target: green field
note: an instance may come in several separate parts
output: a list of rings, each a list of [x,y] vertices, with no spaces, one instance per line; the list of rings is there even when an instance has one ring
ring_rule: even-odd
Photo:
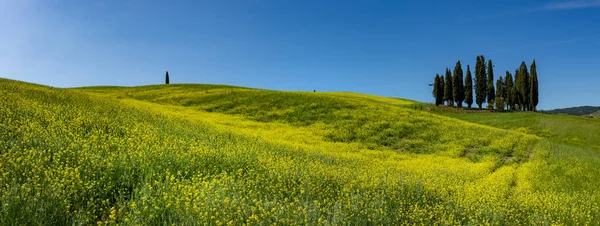
[[[326,225],[473,224],[510,225],[597,224],[600,220],[600,120],[572,116],[531,113],[466,113],[440,110],[409,100],[351,93],[287,92],[218,85],[159,85],[136,87],[91,87],[60,89],[0,78],[0,225],[63,225],[70,224],[171,225],[258,225],[321,224]]]

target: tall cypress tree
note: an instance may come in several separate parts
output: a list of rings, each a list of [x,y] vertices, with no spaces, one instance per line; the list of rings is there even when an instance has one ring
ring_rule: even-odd
[[[528,68],[525,62],[523,60],[522,62],[519,69],[520,74],[520,78],[519,79],[521,80],[520,87],[520,92],[522,97],[521,101],[523,106],[521,110],[529,110],[530,108],[529,101],[530,103],[530,92],[529,77]]]
[[[433,86],[433,93],[432,91],[433,96],[435,99],[435,105],[437,106],[441,105],[439,104],[440,102],[439,92],[440,86],[440,77],[437,73],[434,79]]]
[[[503,79],[502,76],[499,76],[498,80],[496,82],[496,96],[495,94],[496,100],[495,98],[496,108],[499,110],[503,110],[506,104],[506,98],[503,97],[503,95],[505,88],[505,84]]]
[[[491,58],[488,62],[487,69],[487,102],[491,104],[492,108],[493,108],[495,101],[496,94],[494,86],[494,82],[493,65]]]
[[[512,85],[511,88],[508,89],[508,98],[511,103],[510,109],[512,110],[516,110],[517,105],[516,103],[517,97],[517,93],[516,86]]]
[[[169,84],[169,74],[167,70],[166,75],[165,84]]]
[[[487,91],[486,70],[485,59],[483,55],[481,55],[477,57],[476,69],[475,70],[476,76],[475,80],[476,102],[481,110],[482,107],[483,102],[485,102],[486,98]]]
[[[505,97],[507,101],[507,106],[510,110],[514,110],[514,102],[515,104],[514,96],[515,95],[510,92],[513,92],[514,83],[513,82],[513,78],[510,72],[508,71],[506,71],[505,81]]]
[[[522,92],[521,94],[522,80],[521,78],[522,76],[520,71],[518,67],[515,71],[515,81],[514,85],[515,91],[515,101],[516,109],[518,110],[522,110]]]
[[[469,65],[467,65],[467,69],[465,81],[465,102],[468,106],[470,109],[473,103],[473,85],[472,83],[473,81]]]
[[[531,110],[536,111],[539,100],[539,95],[538,80],[536,68],[536,64],[535,59],[532,64],[530,66],[530,102]]]
[[[453,106],[454,99],[453,98],[453,87],[452,76],[451,71],[447,68],[446,67],[445,81],[444,96],[444,100],[447,101],[447,105],[449,106]]]
[[[454,69],[453,74],[453,96],[454,100],[457,104],[457,107],[462,107],[462,102],[464,101],[465,97],[465,93],[463,79],[463,74],[462,67],[460,61],[458,61]]]

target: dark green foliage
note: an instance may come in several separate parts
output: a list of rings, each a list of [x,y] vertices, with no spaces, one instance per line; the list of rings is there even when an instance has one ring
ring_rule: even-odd
[[[506,71],[505,82],[504,80],[505,85],[505,89],[504,92],[503,97],[506,98],[506,102],[507,106],[510,110],[514,110],[514,105],[515,101],[514,99],[515,97],[513,93],[511,92],[514,92],[513,88],[514,86],[512,74],[508,71]]]
[[[495,102],[496,104],[496,108],[499,110],[503,110],[506,104],[506,98],[504,97],[505,89],[505,83],[501,75],[496,82],[496,98]]]
[[[166,75],[165,84],[169,84],[169,74],[167,70]]]
[[[515,80],[514,87],[515,97],[514,101],[515,107],[517,110],[522,110],[523,102],[523,96],[521,90],[521,89],[523,86],[523,82],[522,75],[519,69],[517,68],[515,71]]]
[[[464,101],[465,97],[465,93],[463,79],[463,74],[462,67],[460,61],[458,61],[454,69],[453,74],[453,94],[454,100],[457,104],[457,107],[462,107],[462,102]]]
[[[473,85],[472,83],[473,81],[469,65],[467,65],[467,71],[465,81],[465,102],[468,106],[468,108],[471,108],[471,106],[473,103]]]
[[[565,114],[579,116],[589,115],[594,113],[598,111],[600,111],[600,106],[582,106],[578,107],[574,107],[558,109],[551,110],[547,111],[543,111],[547,113],[558,114]]]
[[[516,102],[517,98],[517,91],[515,86],[511,86],[508,90],[508,99],[507,104],[510,104],[510,107],[509,105],[510,110],[516,110],[516,106],[517,106]]]
[[[438,75],[440,74],[436,74],[433,85],[434,86],[433,93],[434,99],[435,97],[435,102],[436,106],[443,104],[443,93],[444,95],[443,88],[443,79]]]
[[[451,71],[447,68],[446,67],[445,81],[444,96],[444,100],[447,101],[447,105],[450,106],[452,106],[454,101],[453,96],[453,91],[452,76]]]
[[[496,95],[494,86],[494,82],[493,65],[491,58],[488,62],[487,69],[487,102],[490,103],[495,103],[495,100],[494,102]]]
[[[477,56],[477,60],[475,72],[476,76],[475,77],[476,102],[480,109],[482,108],[482,104],[486,101],[487,87],[486,65],[484,55],[479,55],[481,56]]]
[[[529,78],[528,68],[525,62],[523,61],[520,66],[519,71],[520,74],[519,77],[520,82],[518,87],[517,87],[521,96],[521,106],[522,104],[521,110],[529,110],[529,100],[530,94],[529,96],[530,91]]]
[[[539,101],[539,94],[538,81],[536,68],[536,64],[535,60],[534,60],[530,67],[530,80],[529,84],[530,86],[530,106],[532,111],[535,111]]]

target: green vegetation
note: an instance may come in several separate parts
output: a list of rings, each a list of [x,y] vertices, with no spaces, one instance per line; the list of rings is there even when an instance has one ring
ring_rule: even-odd
[[[454,88],[453,87],[452,75],[449,69],[447,68],[446,67],[445,76],[445,80],[444,95],[444,99],[447,103],[448,106],[452,106],[454,102],[453,95]]]
[[[458,61],[454,69],[453,76],[453,98],[457,105],[457,107],[462,107],[462,102],[464,101],[465,97],[465,90],[463,80],[463,74],[462,67],[460,61]]]
[[[496,86],[494,86],[494,79],[493,64],[491,58],[486,64],[484,55],[479,55],[477,59],[475,70],[475,101],[479,108],[482,109],[483,103],[487,103],[486,109],[493,110],[495,105],[498,111],[504,111],[505,106],[509,110],[532,111],[536,111],[539,100],[539,86],[535,59],[532,64],[529,73],[525,62],[523,61],[520,66],[515,72],[515,78],[507,71],[504,79],[501,75],[496,82]],[[451,82],[447,79],[451,76],[448,68],[446,68],[445,89],[441,98],[437,93],[441,86],[434,80],[434,89],[433,96],[436,100],[436,105],[440,106],[439,99],[440,98],[447,102],[448,106],[454,106],[455,101],[457,108],[462,108],[462,103],[464,100],[470,110],[473,100],[473,82],[469,66],[467,64],[467,75],[464,84],[462,78],[462,67],[459,60],[454,69],[454,75]],[[452,90],[447,90],[448,87]]]
[[[494,103],[495,103],[496,93],[494,86],[494,82],[493,66],[494,68],[491,58],[488,62],[487,67],[487,101],[489,108],[489,109],[493,109]]]
[[[470,67],[471,66],[467,65],[467,71],[465,81],[465,101],[469,109],[470,109],[473,103],[473,83],[472,85],[473,79],[471,73]]]
[[[73,89],[59,89],[9,80],[0,78],[0,131],[0,225],[85,224],[153,225],[160,224],[194,225],[201,224],[217,225],[312,224],[341,225],[461,224],[482,225],[593,224],[600,221],[600,195],[596,189],[600,184],[600,136],[600,120],[569,116],[532,113],[466,113],[462,110],[431,105],[400,99],[350,93],[283,92],[219,85],[160,85],[137,87],[88,87]]]
[[[476,102],[480,110],[482,107],[483,102],[485,102],[487,93],[487,81],[486,70],[485,59],[483,55],[477,56],[477,58],[475,72],[475,84],[476,98]]]
[[[530,96],[530,102],[529,100],[531,110],[536,111],[537,106],[539,102],[539,87],[537,75],[536,64],[535,60],[534,60],[530,67],[530,83],[529,81],[530,87],[530,92],[529,90]]]
[[[600,111],[600,106],[581,106],[579,107],[574,107],[558,109],[551,110],[545,111],[543,111],[547,113],[558,114],[565,114],[579,116],[584,116],[596,113],[598,111]]]

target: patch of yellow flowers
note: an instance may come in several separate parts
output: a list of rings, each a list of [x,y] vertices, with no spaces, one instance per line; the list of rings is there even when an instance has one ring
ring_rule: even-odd
[[[0,79],[0,225],[24,224],[171,225],[265,225],[315,224],[326,225],[351,224],[355,225],[442,224],[510,225],[533,224],[594,224],[600,221],[600,199],[592,183],[581,179],[598,179],[579,168],[551,180],[553,145],[534,136],[496,129],[393,106],[378,104],[386,99],[364,99],[326,114],[335,116],[333,121],[316,120],[304,125],[289,121],[295,108],[271,110],[288,112],[273,116],[273,120],[261,121],[252,114],[263,114],[250,106],[233,110],[199,111],[197,105],[173,104],[194,95],[211,96],[240,92],[257,93],[268,102],[271,91],[250,90],[217,86],[180,87],[110,88],[90,90],[63,90]],[[337,101],[349,101],[343,94],[298,93],[293,95],[317,95],[321,98],[333,98]],[[579,186],[569,186],[575,178]],[[343,129],[349,133],[336,136]],[[572,177],[578,173],[584,177]]]

